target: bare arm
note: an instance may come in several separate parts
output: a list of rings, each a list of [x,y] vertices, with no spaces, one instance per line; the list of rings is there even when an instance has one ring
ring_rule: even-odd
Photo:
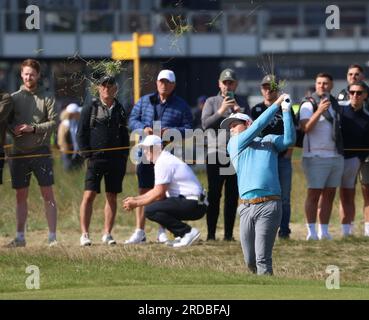
[[[123,200],[123,208],[126,210],[131,210],[137,207],[139,207],[144,206],[156,201],[164,199],[166,197],[165,195],[168,188],[168,184],[162,184],[158,185],[155,185],[155,187],[146,193],[142,195],[134,197],[129,197]]]
[[[310,132],[315,126],[319,119],[323,112],[324,113],[328,109],[331,103],[329,99],[325,99],[321,101],[320,102],[318,108],[309,119],[304,119],[300,121],[300,123],[302,130],[306,133]]]

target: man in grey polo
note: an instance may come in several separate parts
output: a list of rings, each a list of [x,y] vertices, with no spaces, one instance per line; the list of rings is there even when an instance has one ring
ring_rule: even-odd
[[[223,186],[225,191],[224,202],[224,240],[229,241],[233,241],[233,231],[238,202],[237,187],[237,179],[234,170],[230,164],[229,158],[226,152],[226,145],[228,137],[223,136],[218,131],[220,123],[233,112],[241,112],[249,114],[249,107],[246,100],[234,94],[238,85],[238,80],[235,71],[231,69],[226,69],[221,72],[218,83],[219,90],[219,94],[208,98],[205,103],[202,113],[202,128],[207,131],[208,145],[206,166],[208,181],[208,196],[209,206],[207,212],[207,227],[208,231],[207,240],[216,240],[216,229],[220,208],[220,202]]]
[[[240,216],[240,238],[246,264],[251,271],[259,275],[266,274],[273,275],[272,260],[272,251],[275,239],[282,215],[281,191],[278,174],[278,153],[295,144],[295,131],[291,113],[291,100],[288,95],[282,95],[253,122],[247,115],[238,113],[232,115],[220,123],[223,129],[229,128],[232,136],[227,146],[230,157],[237,174],[238,182],[238,188],[242,203],[238,209]],[[270,134],[263,137],[258,137],[262,130],[266,128],[279,109],[280,104],[282,108],[284,127],[284,135],[274,135]]]

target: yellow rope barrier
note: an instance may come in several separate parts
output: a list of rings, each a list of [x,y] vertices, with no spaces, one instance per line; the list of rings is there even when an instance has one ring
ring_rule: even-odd
[[[80,154],[94,152],[103,152],[114,151],[130,149],[131,147],[127,146],[125,147],[103,148],[99,149],[95,149],[80,151],[67,151],[63,152],[59,150],[57,150],[61,153],[68,154]],[[34,154],[24,155],[10,156],[0,157],[0,160],[8,160],[24,158],[31,158],[48,157],[52,156],[52,153],[47,153],[43,154]],[[369,151],[369,148],[346,148],[348,149],[344,149],[344,151]],[[7,145],[3,145],[4,149],[8,149],[12,147],[12,146],[13,145],[9,144]],[[197,162],[194,160],[190,160],[185,162],[189,163],[194,164]],[[199,147],[203,146],[207,146],[205,145],[199,145],[193,144]],[[327,149],[321,149],[324,150],[329,150]],[[293,148],[288,148],[291,149],[295,149]]]

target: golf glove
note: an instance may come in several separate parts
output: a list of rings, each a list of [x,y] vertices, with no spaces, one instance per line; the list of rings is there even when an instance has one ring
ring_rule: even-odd
[[[289,112],[291,109],[292,101],[289,95],[286,95],[284,99],[281,104],[281,108],[283,112]]]

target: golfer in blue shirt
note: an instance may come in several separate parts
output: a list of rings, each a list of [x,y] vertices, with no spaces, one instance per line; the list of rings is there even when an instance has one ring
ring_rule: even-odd
[[[222,122],[220,128],[225,129],[230,129],[232,136],[227,147],[233,165],[237,174],[239,192],[242,202],[238,209],[240,216],[240,239],[246,264],[251,271],[258,274],[273,274],[272,261],[272,251],[275,239],[282,215],[281,202],[281,192],[278,174],[278,153],[295,144],[295,130],[291,114],[291,98],[284,93],[257,119],[253,122],[247,115],[238,113],[233,114]],[[274,117],[281,105],[284,125],[284,135],[267,135],[263,138],[258,136]]]

